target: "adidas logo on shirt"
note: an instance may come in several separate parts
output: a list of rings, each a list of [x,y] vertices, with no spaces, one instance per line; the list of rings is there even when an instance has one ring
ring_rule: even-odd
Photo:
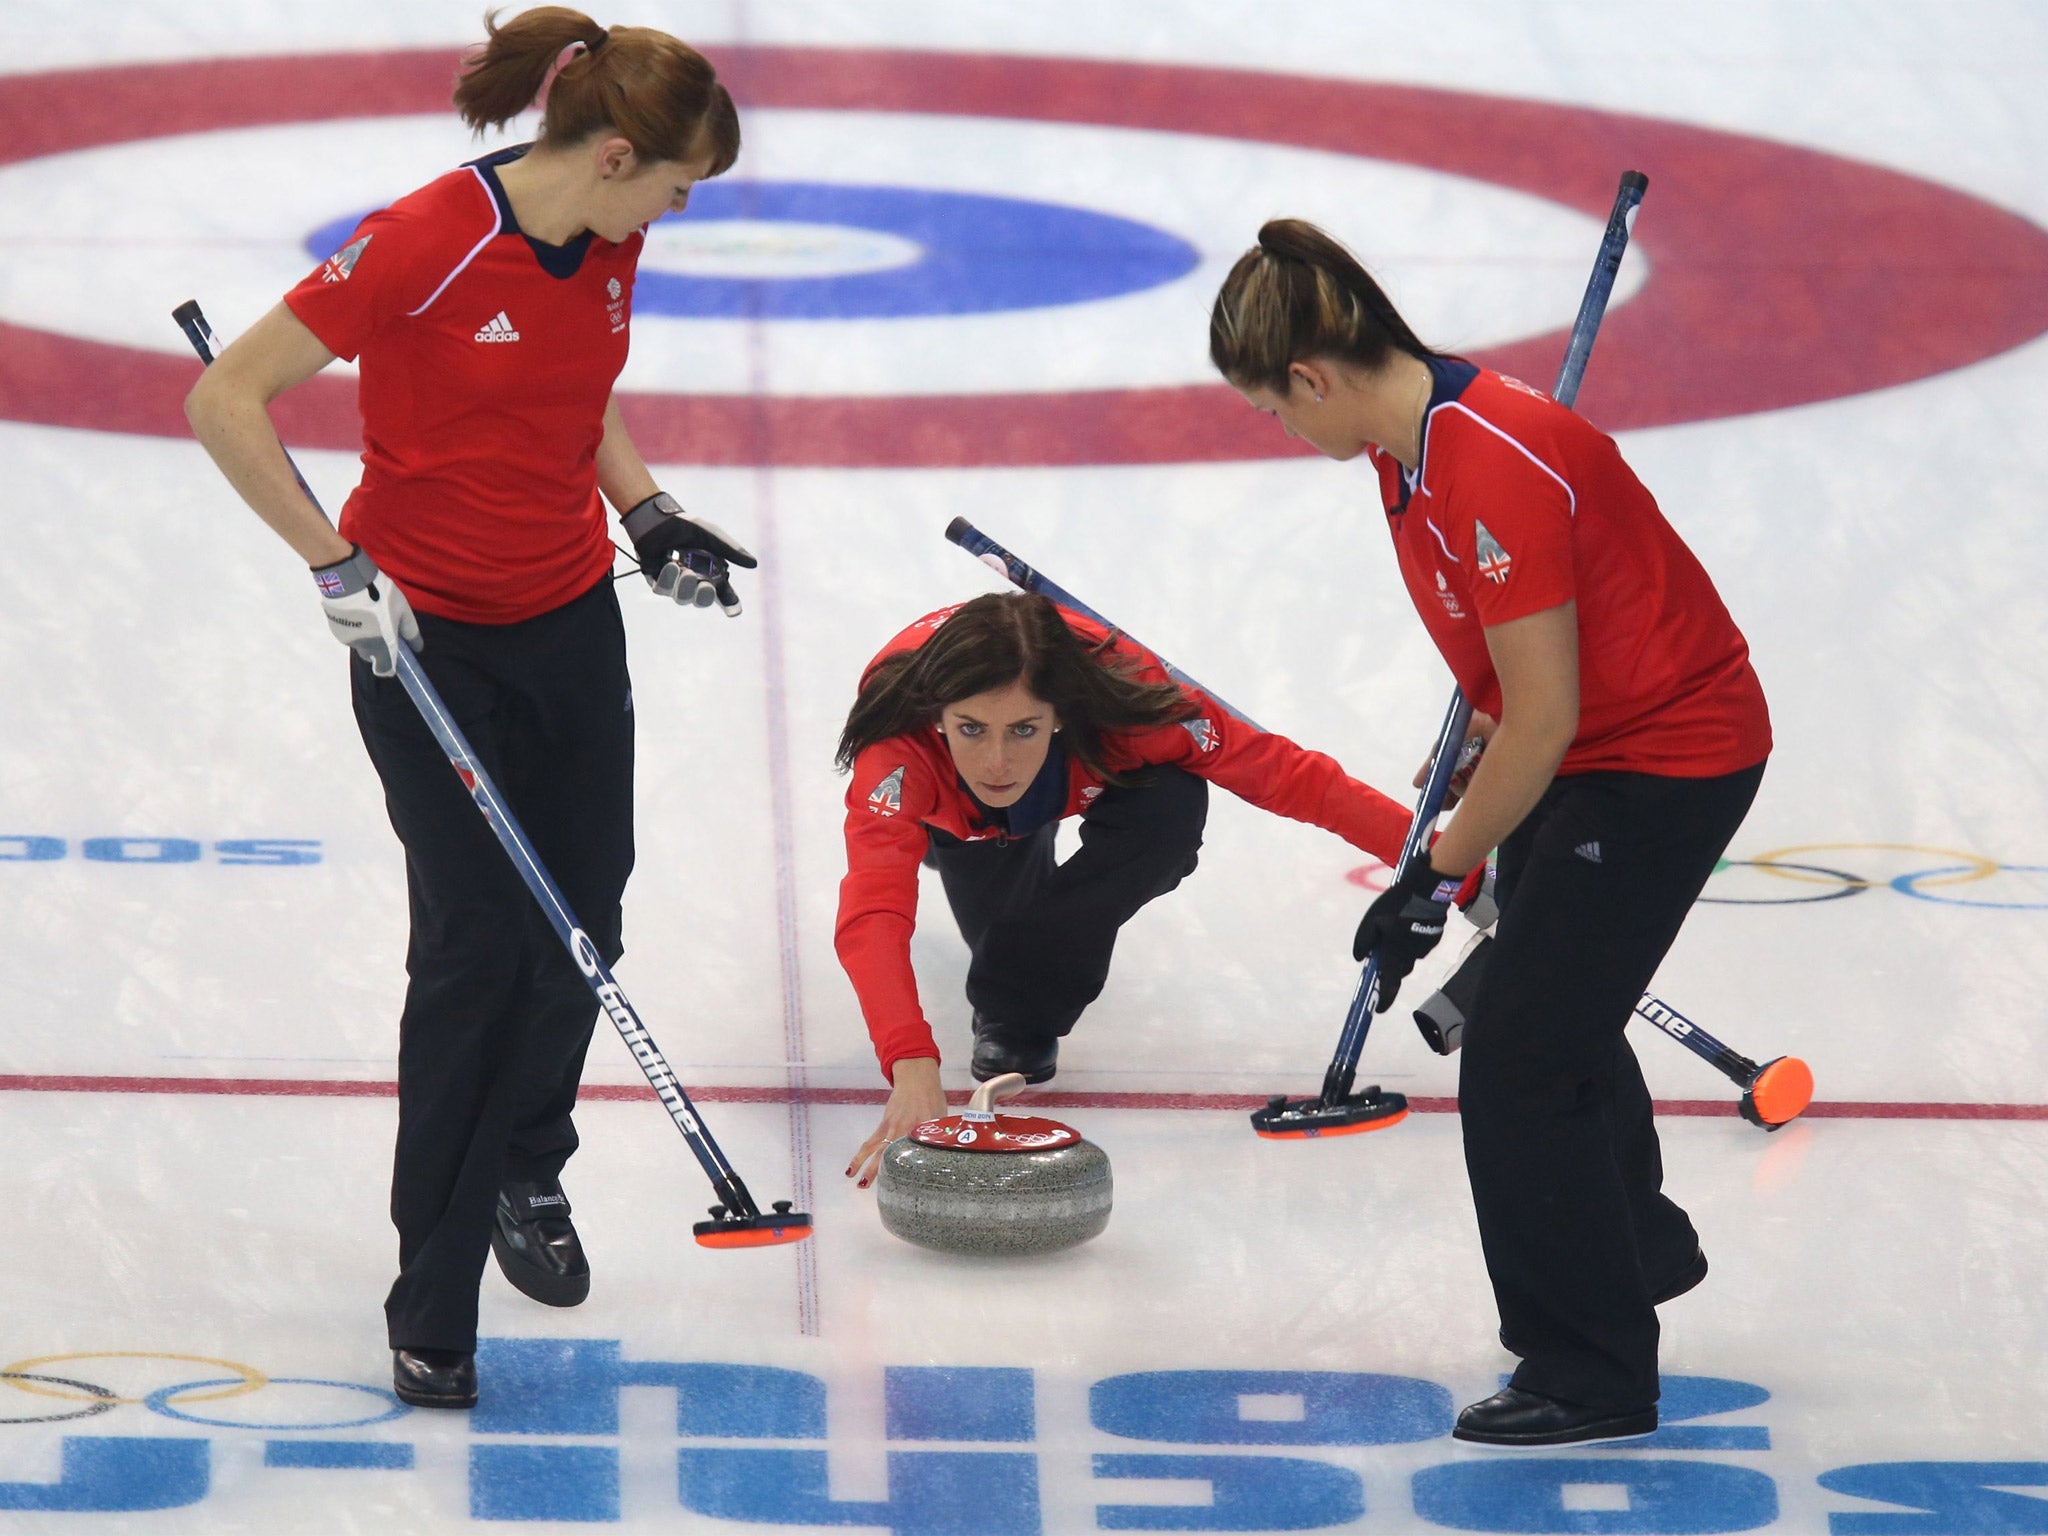
[[[1593,864],[1599,864],[1603,862],[1600,844],[1597,840],[1587,842],[1577,846],[1574,851],[1577,856]]]
[[[477,342],[516,342],[521,339],[520,332],[513,326],[505,312],[501,311],[474,334]]]

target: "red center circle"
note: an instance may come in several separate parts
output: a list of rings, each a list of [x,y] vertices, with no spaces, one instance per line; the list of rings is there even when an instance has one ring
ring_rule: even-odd
[[[1604,219],[1621,168],[1644,170],[1652,184],[1636,239],[1653,264],[1647,284],[1608,316],[1578,408],[1611,432],[1791,407],[1909,382],[1985,359],[2048,331],[2048,231],[1966,193],[1812,149],[1644,117],[1420,87],[1153,64],[882,50],[728,46],[710,50],[741,106],[965,115],[1185,132],[1344,153],[1486,181]],[[937,396],[621,395],[624,416],[649,461],[694,464],[873,467],[1066,465],[1261,459],[1305,452],[1218,382],[1167,387]],[[180,133],[447,111],[455,55],[439,50],[124,66],[0,78],[0,163]],[[0,323],[0,419],[177,437],[187,433],[179,403],[196,374],[196,360]],[[294,444],[351,451],[361,446],[353,379],[318,376],[275,403],[280,432]],[[1553,374],[1567,334],[1562,329],[1482,352],[1485,365],[1540,382]]]

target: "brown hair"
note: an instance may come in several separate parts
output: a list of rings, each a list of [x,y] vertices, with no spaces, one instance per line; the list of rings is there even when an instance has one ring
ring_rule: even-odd
[[[1220,289],[1211,314],[1210,353],[1213,365],[1236,386],[1288,393],[1290,365],[1314,357],[1336,359],[1376,373],[1394,351],[1422,359],[1440,356],[1417,338],[1375,281],[1345,247],[1313,224],[1295,218],[1269,221],[1259,230],[1258,245],[1239,258]]]
[[[608,130],[627,140],[641,161],[685,161],[708,156],[712,177],[730,168],[739,153],[740,133],[735,106],[708,59],[664,31],[643,27],[603,28],[585,14],[563,6],[543,6],[521,12],[500,26],[495,10],[484,18],[489,40],[472,51],[457,78],[453,100],[463,120],[476,130],[502,125],[535,103],[546,87],[541,143],[566,145]],[[561,52],[580,42],[585,50],[570,57],[549,80]]]
[[[1173,683],[1150,683],[1137,676],[1141,663],[1114,653],[1115,635],[1091,644],[1075,633],[1053,601],[1034,593],[997,594],[980,596],[956,608],[920,646],[884,657],[866,673],[839,742],[836,761],[844,771],[866,747],[936,724],[941,710],[962,700],[1021,681],[1032,695],[1050,705],[1058,716],[1067,752],[1091,772],[1114,786],[1129,780],[1106,771],[1102,760],[1106,733],[1149,730],[1198,716],[1201,708]]]

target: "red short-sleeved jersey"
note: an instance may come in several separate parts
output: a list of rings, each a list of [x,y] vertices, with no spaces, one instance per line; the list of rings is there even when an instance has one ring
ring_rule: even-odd
[[[360,360],[364,444],[362,480],[344,507],[339,531],[362,546],[423,612],[470,622],[511,623],[551,610],[581,594],[608,572],[614,555],[596,482],[595,456],[612,387],[627,355],[631,292],[642,236],[615,245],[588,234],[568,276],[553,275],[513,220],[490,168],[514,157],[507,152],[449,173],[364,220],[345,247],[285,296],[291,311],[338,357]],[[547,248],[567,268],[578,247]]]
[[[1482,630],[1576,600],[1580,675],[1580,728],[1558,771],[1627,770],[1689,779],[1734,772],[1763,761],[1772,746],[1767,707],[1744,641],[1707,575],[1605,434],[1529,385],[1463,363],[1437,360],[1419,467],[1412,475],[1380,448],[1371,448],[1404,581],[1427,628],[1474,708],[1498,716],[1502,697]]]
[[[1004,837],[962,783],[942,735],[929,727],[870,746],[856,756],[845,804],[848,871],[841,886],[834,945],[854,987],[885,1075],[903,1058],[939,1055],[919,1001],[909,952],[918,899],[918,872],[932,828],[969,842]],[[1105,739],[1105,764],[1112,773],[1167,763],[1210,780],[1263,809],[1323,827],[1391,865],[1397,857],[1411,820],[1406,808],[1346,774],[1335,760],[1233,718],[1205,694],[1184,690],[1202,713],[1184,723]],[[1102,793],[1103,781],[1077,761],[1066,757],[1066,786],[1056,818],[1080,814]],[[922,645],[954,609],[929,614],[899,634],[870,662]],[[1155,657],[1118,635],[1113,654],[1137,663],[1138,675],[1153,683],[1169,681]],[[1091,620],[1062,610],[1070,629],[1091,645],[1109,633]]]

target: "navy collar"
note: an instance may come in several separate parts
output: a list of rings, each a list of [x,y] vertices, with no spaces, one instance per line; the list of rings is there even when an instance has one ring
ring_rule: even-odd
[[[549,245],[521,230],[496,169],[521,158],[533,147],[529,143],[509,147],[465,164],[478,171],[495,200],[501,221],[501,233],[520,235],[526,242],[544,271],[558,279],[572,278],[579,269],[593,237],[589,230],[582,231],[563,245]]]
[[[1421,485],[1427,461],[1429,426],[1434,413],[1440,406],[1457,401],[1478,376],[1479,368],[1461,357],[1432,356],[1423,359],[1431,374],[1431,389],[1422,426],[1420,460],[1414,470],[1401,469],[1401,488],[1398,506],[1389,509],[1389,515],[1397,515],[1407,509],[1410,496]]]

